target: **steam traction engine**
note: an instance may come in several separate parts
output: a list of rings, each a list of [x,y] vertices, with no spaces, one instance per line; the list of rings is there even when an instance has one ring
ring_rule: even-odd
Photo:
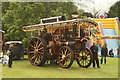
[[[60,67],[65,68],[69,68],[72,64],[74,60],[76,60],[79,66],[84,68],[88,68],[91,64],[92,60],[92,54],[90,50],[86,47],[86,43],[89,39],[90,34],[89,29],[95,28],[98,25],[94,21],[86,19],[76,19],[64,21],[61,21],[62,16],[57,16],[59,17],[55,17],[49,18],[41,19],[41,23],[36,25],[26,26],[21,29],[24,31],[38,31],[38,35],[33,37],[32,38],[29,43],[28,48],[28,57],[31,64],[35,66],[40,66],[44,65],[46,61],[50,60],[50,62],[59,64]],[[55,22],[50,22],[50,21],[54,21]]]

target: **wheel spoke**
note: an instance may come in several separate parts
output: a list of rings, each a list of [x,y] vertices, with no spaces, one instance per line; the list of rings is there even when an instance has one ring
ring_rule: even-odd
[[[88,57],[86,58],[90,60],[91,58],[92,57]]]
[[[36,44],[36,42],[34,38],[32,42],[34,44]]]
[[[64,59],[64,62],[63,64],[66,68],[70,62],[70,60],[68,59]]]
[[[36,56],[38,56],[38,60],[40,60],[40,58],[41,58],[39,54]]]
[[[38,54],[40,58],[40,61],[43,57],[43,54],[39,53],[41,54]]]
[[[65,60],[65,66],[67,66],[67,60]]]
[[[88,61],[90,61],[90,59],[85,59]]]
[[[63,54],[64,54],[63,50],[62,53]]]
[[[92,56],[88,55],[87,54],[87,58],[90,58]]]
[[[83,52],[84,56],[86,56],[86,54],[87,53]]]
[[[84,60],[85,64],[84,66],[86,66],[86,60]]]
[[[78,58],[79,62],[83,59],[79,58],[79,60]]]
[[[40,60],[39,56],[38,55],[37,61],[39,64]]]
[[[37,40],[36,44],[36,48],[37,48],[39,44],[39,40]]]
[[[30,60],[33,60],[36,56],[35,55],[31,57]]]
[[[66,49],[65,52],[66,55],[68,50],[68,49]]]
[[[65,59],[68,61],[71,61],[71,59],[69,58]]]
[[[34,62],[34,64],[39,64],[40,61],[39,56],[37,56]]]
[[[61,60],[61,62],[66,59],[62,58],[61,58],[60,62]]]
[[[60,61],[65,63],[63,65],[67,63],[67,59],[69,58],[64,57],[66,58],[61,58],[61,60]]]
[[[82,58],[81,63],[82,65],[84,61],[84,60]]]
[[[81,53],[83,57],[83,50]]]
[[[62,62],[61,60],[61,65],[64,66],[65,62],[65,60],[63,60]]]
[[[35,47],[34,46],[30,44],[30,45],[34,50]]]
[[[37,48],[39,48],[42,44],[42,42],[40,42]]]
[[[35,39],[34,39],[32,41],[35,45]]]
[[[89,60],[86,60],[87,64],[89,63]]]
[[[43,54],[44,52],[43,48],[42,50],[41,48],[38,52],[38,53]]]
[[[35,58],[34,64],[36,64],[37,58]]]
[[[85,67],[85,60],[82,61],[84,61],[83,64]]]
[[[78,55],[83,56],[83,54],[81,53]]]
[[[68,64],[67,62],[69,61],[65,60],[65,66],[69,65]]]
[[[30,51],[29,53],[34,53],[34,51]]]
[[[88,63],[89,59],[83,60],[85,59],[78,59],[80,64],[84,66],[86,66],[89,62]]]
[[[70,52],[65,56],[67,57],[71,57],[72,52],[71,54]]]
[[[88,52],[89,51],[85,50],[85,53],[88,54]]]
[[[65,51],[63,47],[62,54],[65,54]]]
[[[88,63],[87,59],[86,61],[85,59],[85,65],[89,64]]]
[[[43,48],[42,46],[39,50],[38,48],[39,51],[43,50]]]

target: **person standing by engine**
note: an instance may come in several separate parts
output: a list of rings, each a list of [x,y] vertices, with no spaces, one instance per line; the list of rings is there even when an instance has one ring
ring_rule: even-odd
[[[9,56],[8,67],[12,68],[12,64],[14,53],[14,47],[13,49],[14,45],[12,44],[10,44],[9,47],[8,52],[9,50],[8,54]]]
[[[51,35],[48,33],[46,28],[44,28],[43,33],[42,31],[41,35],[47,42],[48,45],[49,43],[49,42],[51,39]]]
[[[74,22],[73,25],[73,32],[72,33],[74,39],[77,34],[77,22]],[[76,12],[73,12],[71,16],[73,20],[74,19],[77,19],[78,17],[78,12],[74,11]]]
[[[94,42],[90,49],[93,55],[93,68],[95,68],[95,61],[96,63],[98,68],[100,68],[99,64],[98,53],[98,48],[95,44]]]
[[[117,49],[117,54],[119,58],[120,56],[120,45]]]
[[[104,64],[106,64],[106,59],[108,51],[107,47],[105,46],[107,45],[104,45],[101,50],[101,65],[103,62],[103,57],[104,59]]]
[[[112,57],[114,57],[113,49],[112,48],[109,52],[109,56]]]

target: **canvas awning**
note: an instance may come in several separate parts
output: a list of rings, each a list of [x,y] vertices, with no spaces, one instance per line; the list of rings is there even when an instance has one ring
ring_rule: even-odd
[[[72,27],[73,24],[71,24],[75,22],[79,25],[84,27],[82,28],[93,28],[97,26],[97,23],[94,21],[87,19],[74,19],[72,20],[62,21],[49,23],[39,24],[27,26],[25,26],[21,29],[24,31],[28,31],[41,30],[44,28],[46,28],[50,30],[52,30],[56,28],[58,28],[65,27],[65,26],[69,28]]]

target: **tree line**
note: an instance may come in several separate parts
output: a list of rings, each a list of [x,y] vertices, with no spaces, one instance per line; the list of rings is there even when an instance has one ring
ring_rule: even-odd
[[[18,40],[22,41],[25,47],[26,47],[30,38],[30,34],[28,33],[23,32],[21,29],[24,25],[25,26],[38,24],[40,23],[40,19],[45,18],[57,16],[65,16],[67,20],[68,19],[71,19],[71,15],[73,11],[77,11],[79,14],[79,16],[81,19],[83,12],[82,10],[78,10],[76,6],[75,7],[74,3],[70,2],[3,2],[2,5],[2,25],[3,29],[5,32],[4,36],[4,40],[5,42],[7,41]]]
[[[7,41],[18,40],[22,41],[25,47],[27,47],[28,42],[30,38],[30,34],[22,31],[21,28],[24,26],[32,25],[41,23],[40,22],[40,19],[45,18],[57,16],[65,16],[66,20],[71,19],[71,16],[72,12],[76,11],[78,12],[79,18],[84,18],[85,16],[90,17],[95,17],[90,13],[85,12],[82,10],[78,10],[77,6],[72,2],[2,2],[2,28],[5,32],[4,36],[4,40],[5,42]],[[118,2],[110,8],[110,11],[108,13],[109,17],[119,17],[119,21],[120,19],[120,1]]]
[[[119,1],[113,5],[110,9],[109,13],[109,17],[118,17],[119,19],[119,23],[120,21],[120,1]],[[120,37],[120,31],[118,32],[119,34]],[[120,45],[120,41],[119,39],[119,43]],[[120,26],[119,25],[119,27],[120,27]]]

